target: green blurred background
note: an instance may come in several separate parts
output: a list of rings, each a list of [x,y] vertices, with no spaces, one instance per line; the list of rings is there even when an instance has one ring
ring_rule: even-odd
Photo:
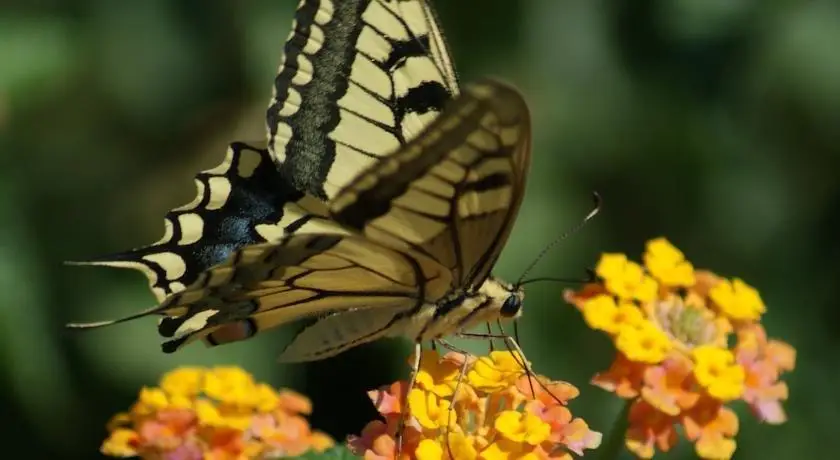
[[[771,335],[791,342],[798,350],[798,368],[790,377],[789,423],[781,427],[759,426],[743,409],[737,459],[831,457],[840,424],[840,381],[838,292],[840,248],[840,9],[837,1],[682,0],[636,1],[487,0],[438,4],[463,82],[490,73],[514,82],[526,95],[533,110],[535,145],[533,166],[525,205],[496,273],[514,279],[546,242],[578,222],[590,205],[589,191],[598,190],[604,198],[603,212],[584,230],[557,247],[535,273],[579,277],[603,251],[622,251],[638,259],[648,238],[666,235],[699,266],[742,277],[761,291],[769,310],[764,320]],[[314,425],[340,437],[358,430],[374,415],[363,391],[406,375],[407,343],[383,342],[311,365],[278,365],[275,360],[284,340],[284,331],[212,350],[197,345],[171,356],[160,353],[153,319],[88,333],[67,333],[64,322],[112,318],[150,305],[154,301],[140,273],[63,266],[61,262],[109,253],[154,241],[161,235],[164,212],[193,198],[192,175],[221,161],[227,141],[263,139],[264,112],[296,2],[275,0],[220,1],[4,0],[0,5],[0,388],[3,458],[97,458],[107,418],[130,405],[140,386],[154,384],[161,373],[178,365],[237,364],[274,384],[294,387],[315,399]],[[612,351],[604,337],[585,328],[577,312],[562,302],[558,285],[530,286],[522,322],[523,346],[539,372],[580,385],[584,393],[571,407],[598,429],[606,431],[619,406],[610,395],[585,383],[593,373],[608,366]],[[671,458],[694,457],[688,445]]]

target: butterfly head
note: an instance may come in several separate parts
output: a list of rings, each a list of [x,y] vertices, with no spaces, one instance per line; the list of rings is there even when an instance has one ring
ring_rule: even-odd
[[[521,312],[523,297],[521,290],[518,292],[511,292],[504,301],[500,310],[500,315],[504,318],[516,318],[521,315]]]
[[[521,287],[507,283],[496,278],[491,277],[485,281],[482,289],[497,311],[499,316],[504,319],[517,319],[522,313],[522,309],[524,297],[524,291]]]

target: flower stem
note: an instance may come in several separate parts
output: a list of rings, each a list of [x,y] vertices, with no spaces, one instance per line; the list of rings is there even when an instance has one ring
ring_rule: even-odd
[[[619,456],[624,449],[626,432],[628,427],[628,415],[632,404],[632,400],[628,400],[624,404],[610,430],[605,436],[598,450],[599,455],[597,457],[598,460],[614,460],[619,458]]]

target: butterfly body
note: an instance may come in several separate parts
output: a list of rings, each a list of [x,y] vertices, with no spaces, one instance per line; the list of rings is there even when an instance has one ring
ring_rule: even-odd
[[[433,308],[422,318],[416,318],[413,328],[406,328],[417,342],[432,341],[443,338],[455,332],[465,331],[477,326],[500,319],[515,319],[521,315],[521,307],[524,294],[522,290],[495,278],[491,277],[484,281],[478,289],[455,293],[448,298],[435,304]],[[517,307],[509,309],[504,308],[506,304],[514,303]]]

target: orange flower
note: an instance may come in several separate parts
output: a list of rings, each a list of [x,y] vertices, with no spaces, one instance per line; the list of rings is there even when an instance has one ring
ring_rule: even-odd
[[[636,362],[629,359],[621,353],[617,353],[616,357],[607,371],[597,374],[592,380],[593,384],[613,393],[622,398],[629,399],[637,397],[640,393],[643,383],[644,372],[647,368],[646,364]]]
[[[734,453],[738,419],[724,404],[738,400],[746,401],[761,421],[777,424],[787,420],[781,405],[788,395],[788,387],[778,379],[795,366],[795,350],[786,343],[768,339],[759,321],[766,308],[757,290],[738,278],[730,280],[703,270],[696,270],[680,251],[662,237],[648,242],[641,267],[622,254],[603,254],[595,269],[599,279],[577,290],[564,292],[564,299],[580,310],[587,325],[608,335],[616,348],[616,357],[608,370],[596,375],[591,382],[630,401],[629,427],[626,436],[626,446],[639,457],[650,458],[656,450],[667,451],[677,442],[677,426],[682,425],[688,439],[694,443],[696,452],[703,458],[728,458]],[[733,347],[731,338],[733,333],[738,339]]]
[[[675,425],[676,418],[665,414],[649,404],[641,400],[636,400],[632,405],[628,416],[629,422],[625,443],[628,449],[638,457],[646,459],[652,458],[656,450],[667,452],[676,445],[678,438]]]
[[[782,372],[793,370],[795,363],[795,350],[788,344],[773,340],[767,340],[765,331],[760,327],[754,326],[740,331],[736,351],[736,359],[746,371],[745,386],[743,399],[748,403],[753,411],[760,420],[772,424],[780,424],[786,422],[786,416],[781,402],[788,398],[788,388],[786,384],[778,381]]]
[[[738,419],[735,413],[718,401],[706,398],[682,416],[687,439],[695,442],[696,453],[702,458],[729,459],[734,453],[736,445],[733,437],[738,433]]]
[[[136,456],[147,459],[172,458],[236,459],[299,455],[309,450],[324,451],[334,443],[326,434],[311,431],[307,421],[301,415],[311,411],[311,405],[306,398],[289,390],[278,393],[266,385],[256,383],[249,374],[239,368],[227,367],[214,369],[186,368],[177,369],[163,376],[160,388],[143,388],[137,401],[129,412],[116,415],[108,425],[110,436],[102,443],[101,452],[106,455],[119,457]]]
[[[361,435],[348,437],[348,445],[352,451],[368,460],[393,459],[396,451],[395,435],[400,421],[393,409],[406,407],[402,444],[403,459],[432,460],[451,459],[529,459],[568,458],[570,451],[582,455],[585,449],[592,449],[600,445],[600,433],[591,431],[585,421],[573,417],[565,405],[579,394],[577,388],[565,382],[554,382],[540,376],[532,377],[524,375],[520,356],[507,352],[498,351],[475,359],[467,359],[466,376],[462,378],[457,394],[450,394],[450,400],[444,399],[437,393],[438,386],[416,387],[409,392],[407,407],[389,401],[399,398],[404,382],[371,393],[372,399],[385,420],[370,422]],[[453,352],[439,359],[435,352],[424,352],[420,371],[432,376],[447,362],[464,363],[464,358]]]
[[[682,354],[674,353],[659,365],[646,368],[644,375],[644,384],[641,390],[642,398],[649,404],[661,412],[670,416],[677,416],[684,410],[693,407],[700,397],[694,390],[694,382],[692,374],[692,362]]]

